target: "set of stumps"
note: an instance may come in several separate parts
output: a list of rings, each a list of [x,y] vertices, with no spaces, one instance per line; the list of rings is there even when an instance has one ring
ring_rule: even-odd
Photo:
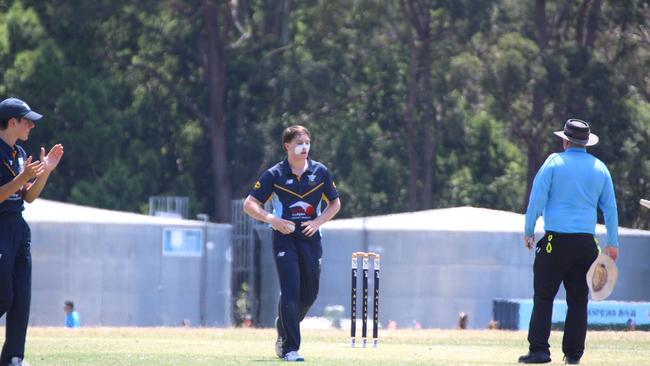
[[[369,292],[368,283],[369,261],[373,260],[374,279],[373,288],[374,286],[373,303],[373,347],[377,347],[378,343],[379,303],[379,283],[380,261],[380,255],[372,252],[352,252],[351,271],[351,326],[350,330],[351,342],[351,347],[356,347],[356,329],[357,307],[357,294],[358,260],[362,258],[362,347],[367,347],[368,309]]]

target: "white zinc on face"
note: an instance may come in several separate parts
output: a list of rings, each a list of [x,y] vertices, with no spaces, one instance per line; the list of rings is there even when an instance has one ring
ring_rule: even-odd
[[[308,155],[310,148],[310,139],[308,135],[304,134],[299,134],[293,139],[287,148],[289,149],[291,145],[294,145],[293,152],[296,155]]]
[[[294,149],[294,153],[297,155],[299,155],[303,153],[309,153],[310,147],[310,142],[307,141],[300,144],[296,145]]]

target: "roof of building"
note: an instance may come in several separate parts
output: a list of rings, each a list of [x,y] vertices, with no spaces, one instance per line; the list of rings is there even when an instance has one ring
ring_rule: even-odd
[[[144,224],[178,226],[195,226],[204,224],[200,221],[180,219],[178,218],[153,216],[134,213],[110,210],[90,207],[60,202],[42,199],[38,199],[30,204],[25,203],[25,209],[23,216],[27,222],[55,222],[70,223],[79,222],[113,224]]]
[[[372,230],[403,230],[426,231],[470,231],[493,232],[512,232],[523,233],[525,215],[517,213],[490,209],[464,206],[463,207],[436,209],[368,217],[334,220],[324,224],[323,229],[355,229],[364,228]],[[619,234],[630,235],[645,235],[650,236],[650,231],[619,227]],[[543,218],[539,218],[536,227],[536,232],[543,233]],[[604,234],[606,231],[604,225],[597,225],[596,234]]]

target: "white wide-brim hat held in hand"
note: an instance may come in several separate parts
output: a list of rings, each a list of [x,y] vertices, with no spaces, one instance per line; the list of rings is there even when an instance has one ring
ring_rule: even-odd
[[[618,275],[618,270],[614,261],[608,255],[600,254],[592,264],[587,273],[586,278],[592,300],[597,301],[606,299],[612,292],[616,283]]]

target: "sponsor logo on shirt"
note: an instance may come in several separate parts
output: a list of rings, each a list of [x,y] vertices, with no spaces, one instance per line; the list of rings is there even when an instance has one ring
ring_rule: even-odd
[[[303,201],[299,201],[289,206],[291,214],[292,219],[295,219],[314,216],[315,212],[315,207]]]

